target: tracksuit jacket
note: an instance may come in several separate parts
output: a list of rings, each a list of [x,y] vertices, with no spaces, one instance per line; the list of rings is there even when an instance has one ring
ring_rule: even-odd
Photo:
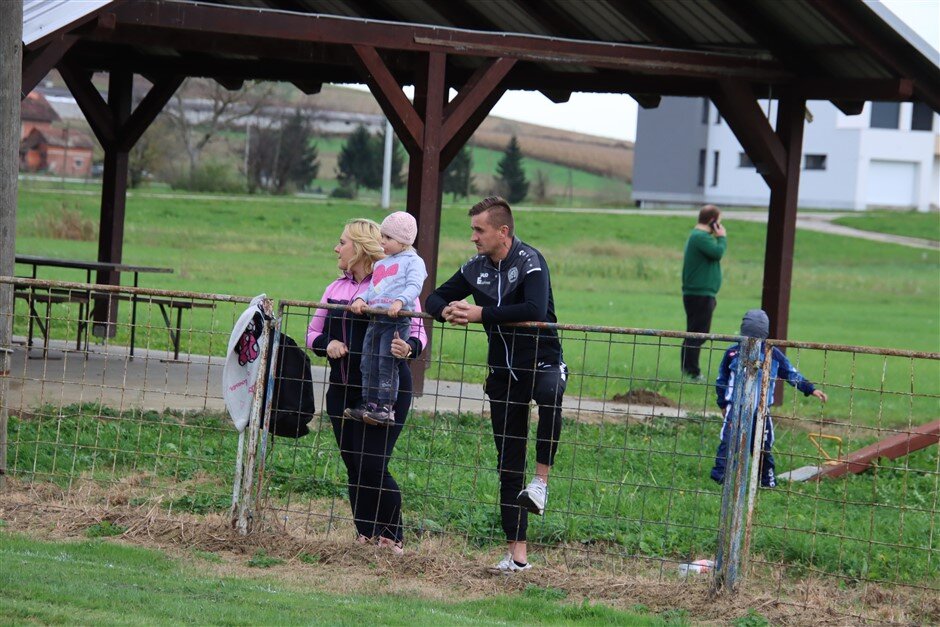
[[[734,344],[726,350],[719,368],[719,374],[716,382],[717,402],[722,411],[724,418],[720,434],[720,442],[716,453],[714,465],[710,473],[711,478],[719,483],[723,483],[727,464],[727,457],[731,442],[733,427],[728,407],[732,402],[735,384],[735,377],[741,352],[740,344]],[[774,399],[775,382],[779,376],[808,397],[814,392],[815,386],[801,375],[790,363],[782,351],[774,347],[771,354],[770,381],[766,402],[769,409]],[[765,420],[764,438],[761,447],[762,453],[759,464],[760,482],[762,486],[772,488],[776,486],[775,461],[771,451],[774,443],[774,425],[769,411]],[[751,410],[752,418],[756,426],[759,397],[755,394],[754,405]],[[763,344],[758,353],[763,356]]]
[[[500,325],[504,323],[529,321],[557,323],[547,263],[540,252],[515,237],[507,256],[495,265],[487,255],[476,255],[464,264],[457,272],[426,299],[426,310],[442,322],[441,312],[451,302],[472,295],[476,304],[482,307],[482,323],[489,340],[488,362],[491,372],[497,369],[532,371],[537,363],[558,364],[562,362],[562,351],[556,329],[508,328]]]

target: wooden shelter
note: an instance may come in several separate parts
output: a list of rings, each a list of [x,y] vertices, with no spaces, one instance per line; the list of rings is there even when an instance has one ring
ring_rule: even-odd
[[[250,80],[290,81],[307,93],[316,93],[324,82],[367,83],[410,155],[407,208],[419,221],[418,249],[431,271],[427,289],[436,285],[442,172],[507,89],[537,90],[559,103],[574,91],[629,93],[644,107],[656,107],[661,95],[706,96],[713,100],[771,189],[764,272],[763,306],[771,316],[771,337],[786,338],[805,104],[806,99],[829,99],[846,114],[859,113],[865,100],[920,100],[940,112],[940,73],[935,54],[876,0],[674,0],[216,0],[201,3],[182,0],[87,1],[24,0],[23,94],[28,93],[51,68],[59,69],[105,151],[98,260],[121,261],[129,151],[186,76],[210,77],[231,90]],[[130,90],[134,74],[145,76],[154,86],[133,111]],[[107,102],[90,82],[93,71],[109,73]],[[768,120],[757,102],[764,98],[778,99],[776,120]],[[415,85],[413,102],[402,92],[403,85]],[[102,273],[97,281],[113,284],[117,277]]]

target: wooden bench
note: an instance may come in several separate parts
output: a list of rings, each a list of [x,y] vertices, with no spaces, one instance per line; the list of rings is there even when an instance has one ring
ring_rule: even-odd
[[[215,302],[195,301],[182,298],[139,296],[106,292],[92,292],[91,297],[96,299],[129,301],[133,303],[134,309],[131,326],[130,347],[130,355],[133,356],[136,336],[136,306],[140,303],[158,305],[163,318],[174,350],[174,360],[178,360],[180,350],[182,311],[200,308],[210,309],[215,307]],[[172,309],[176,311],[175,326],[171,319]]]
[[[83,331],[87,331],[87,322],[84,314],[89,302],[87,293],[68,290],[54,289],[44,289],[17,287],[14,291],[14,297],[27,301],[29,308],[29,317],[27,343],[27,350],[33,346],[34,324],[39,327],[43,338],[43,357],[47,357],[50,337],[51,310],[53,304],[74,303],[79,304],[79,311],[76,340],[76,350],[80,350]],[[36,304],[45,304],[45,315],[40,315],[36,308]]]

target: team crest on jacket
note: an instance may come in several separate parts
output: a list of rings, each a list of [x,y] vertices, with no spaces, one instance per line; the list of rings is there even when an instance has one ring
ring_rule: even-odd
[[[512,283],[513,282],[515,282],[518,278],[518,268],[514,267],[511,267],[508,273],[508,281]]]

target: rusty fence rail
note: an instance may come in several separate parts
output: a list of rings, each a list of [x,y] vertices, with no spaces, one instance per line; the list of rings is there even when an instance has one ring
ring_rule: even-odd
[[[724,418],[717,404],[715,383],[727,347],[741,339],[733,335],[701,335],[704,384],[679,377],[681,332],[559,324],[559,330],[570,375],[563,405],[563,423],[546,514],[529,520],[530,553],[544,564],[678,578],[681,564],[717,558],[731,491],[739,495],[740,551],[723,554],[722,567],[734,556],[735,574],[782,589],[787,578],[811,577],[898,587],[932,596],[940,589],[940,522],[937,518],[940,468],[935,425],[940,414],[940,353],[768,340],[757,353],[755,400],[775,388],[778,402],[749,427],[773,429],[777,486],[763,490],[752,463],[741,483],[723,487],[710,478]],[[145,508],[166,517],[229,511],[238,437],[224,409],[220,377],[231,328],[250,299],[231,296],[4,278],[0,282],[17,284],[14,312],[1,312],[15,330],[8,375],[3,379],[2,409],[8,414],[5,472],[12,485],[24,489],[55,483],[67,494]],[[482,384],[486,374],[486,339],[480,327],[458,328],[429,323],[432,347],[424,353],[424,391],[414,400],[388,466],[400,490],[406,547],[429,543],[441,550],[480,550],[499,556],[504,538],[500,527],[495,446]],[[254,521],[285,526],[292,533],[354,539],[350,477],[324,404],[329,376],[326,361],[311,355],[317,412],[306,438],[267,440]],[[792,365],[829,396],[827,404],[769,379],[763,365],[771,348],[783,349]],[[108,295],[120,298],[114,337],[104,340],[81,334],[90,302]],[[283,300],[277,304],[279,331],[303,345],[309,320],[321,303]],[[130,356],[131,303],[136,301],[135,354]],[[31,311],[44,325],[27,346]],[[532,411],[528,478],[534,463],[535,421]],[[176,304],[173,317],[160,310]]]

